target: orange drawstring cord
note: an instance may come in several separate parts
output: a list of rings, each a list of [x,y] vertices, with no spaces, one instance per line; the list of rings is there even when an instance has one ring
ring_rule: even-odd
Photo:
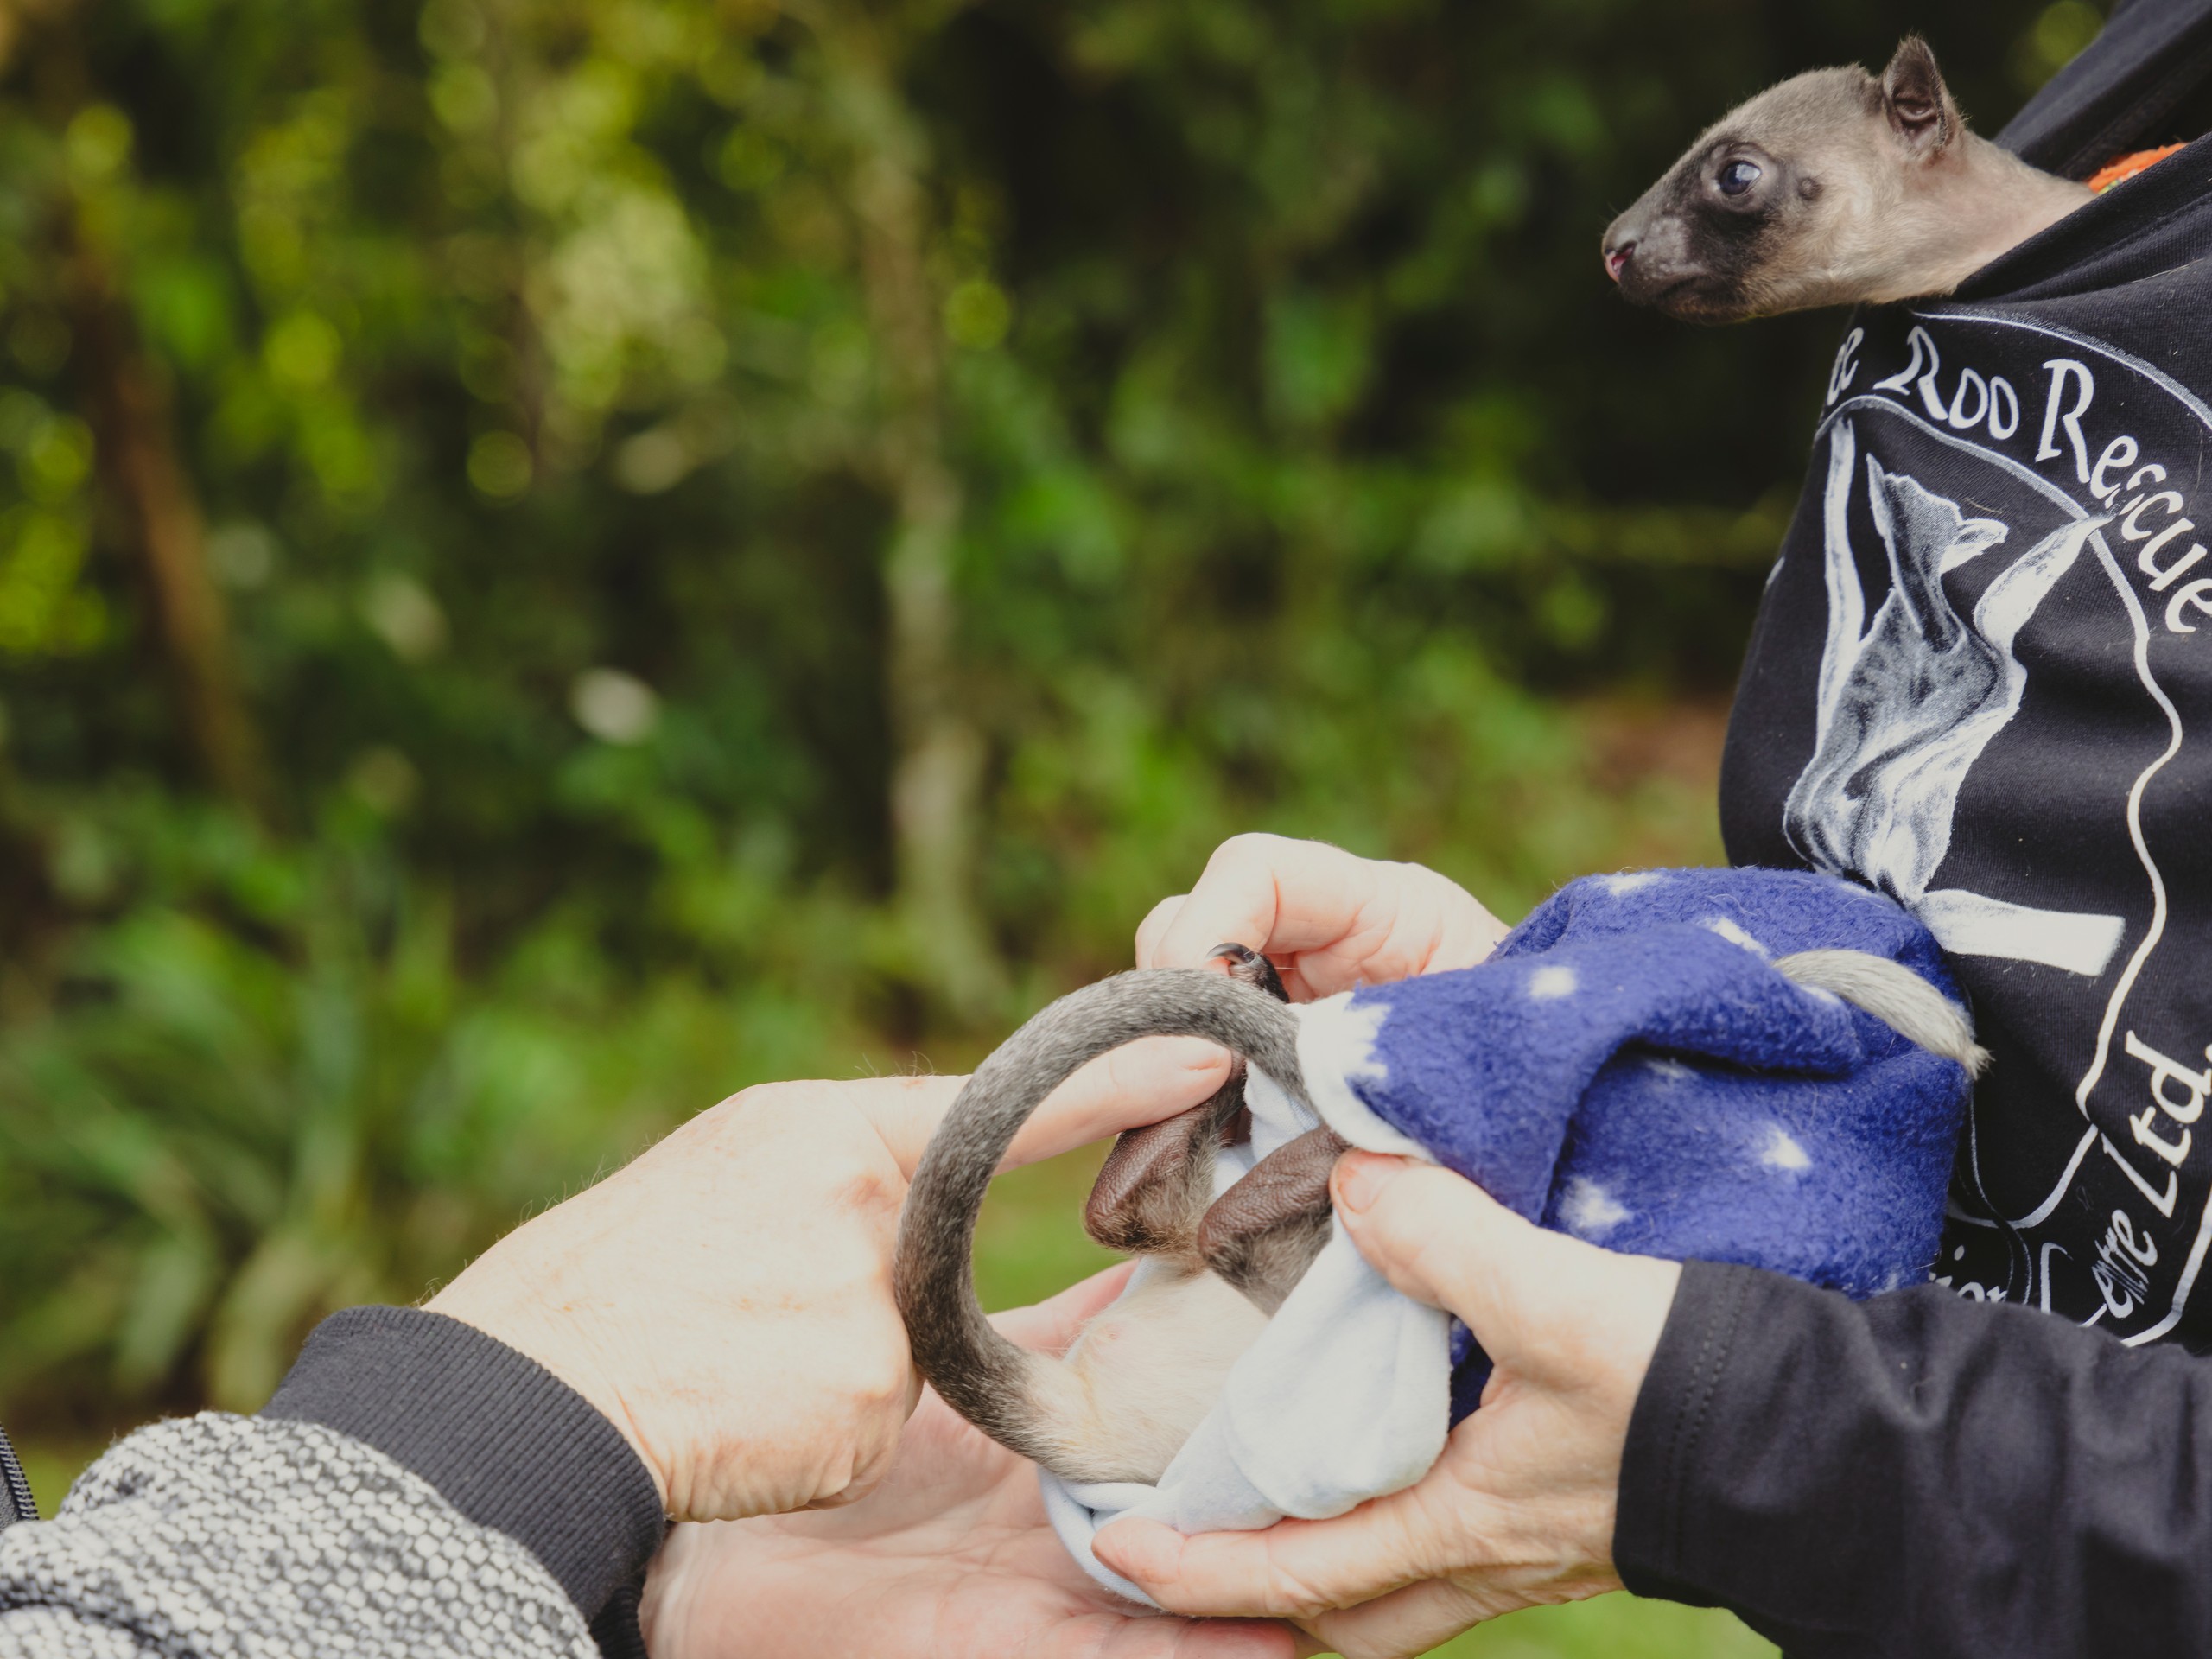
[[[2132,153],[2111,162],[2088,180],[2086,184],[2094,193],[2101,194],[2187,147],[2180,143],[2160,148]]]

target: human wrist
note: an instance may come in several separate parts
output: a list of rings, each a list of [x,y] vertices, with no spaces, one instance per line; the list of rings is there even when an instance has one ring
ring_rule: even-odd
[[[487,1257],[423,1304],[423,1310],[460,1322],[542,1367],[593,1408],[624,1440],[653,1482],[665,1510],[673,1489],[671,1474],[642,1433],[628,1402],[607,1367],[595,1357],[597,1345],[586,1338],[583,1319],[573,1308],[559,1312],[532,1288],[507,1282]]]

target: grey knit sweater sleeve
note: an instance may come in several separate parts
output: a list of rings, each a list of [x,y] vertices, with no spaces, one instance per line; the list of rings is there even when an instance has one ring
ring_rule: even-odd
[[[92,1659],[92,1656],[351,1653],[363,1656],[523,1655],[596,1659],[582,1617],[553,1577],[520,1542],[464,1518],[428,1484],[370,1446],[316,1424],[209,1414],[149,1427],[119,1443],[79,1480],[55,1522],[14,1526],[0,1535],[0,1654],[6,1659]]]
[[[664,1527],[654,1483],[607,1420],[532,1362],[456,1322],[414,1309],[353,1309],[324,1324],[264,1414],[251,1419],[213,1414],[157,1424],[122,1440],[81,1478],[54,1520],[0,1529],[0,1659],[324,1654],[588,1659],[634,1644],[634,1620],[616,1641],[606,1627],[623,1620],[622,1589],[640,1576]]]

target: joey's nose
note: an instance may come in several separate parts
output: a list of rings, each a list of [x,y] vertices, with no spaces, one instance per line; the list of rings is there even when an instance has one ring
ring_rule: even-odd
[[[1616,217],[1605,228],[1600,241],[1601,255],[1609,277],[1618,285],[1623,282],[1637,256],[1649,227],[1646,204],[1640,202]]]

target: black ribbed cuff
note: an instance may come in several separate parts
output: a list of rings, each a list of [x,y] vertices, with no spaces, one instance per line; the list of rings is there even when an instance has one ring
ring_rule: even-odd
[[[639,1580],[667,1527],[662,1501],[651,1475],[621,1433],[589,1402],[537,1362],[460,1320],[420,1309],[365,1306],[336,1313],[316,1328],[263,1415],[320,1424],[372,1446],[433,1485],[463,1516],[512,1536],[531,1551],[558,1581],[588,1623],[617,1591]]]
[[[1687,1509],[1716,1395],[1746,1306],[1762,1275],[1751,1268],[1686,1261],[1667,1322],[1633,1409],[1623,1459],[1613,1546],[1614,1564],[1626,1588],[1638,1595],[1706,1606],[1720,1605],[1712,1594],[1684,1581],[1683,1541],[1688,1535]]]

